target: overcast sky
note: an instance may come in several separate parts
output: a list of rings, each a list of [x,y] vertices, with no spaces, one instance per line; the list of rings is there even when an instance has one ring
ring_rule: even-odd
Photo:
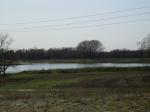
[[[35,48],[33,47],[49,49],[47,48],[70,47],[75,47],[80,41],[87,40],[98,40],[102,42],[107,50],[118,49],[124,49],[122,48],[131,49],[137,49],[137,42],[143,38],[150,33],[150,6],[150,0],[0,0],[0,32],[4,33],[8,33],[14,40],[13,45],[12,43],[12,48],[16,49],[29,48]]]

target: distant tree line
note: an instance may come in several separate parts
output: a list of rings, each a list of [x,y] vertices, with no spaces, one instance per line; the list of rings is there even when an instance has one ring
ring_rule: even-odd
[[[102,52],[97,52],[83,51],[79,51],[75,48],[63,48],[61,49],[47,49],[49,50],[41,49],[25,49],[14,51],[15,50],[10,50],[5,53],[6,58],[9,60],[16,58],[14,59],[17,60],[34,60],[51,59],[96,59],[113,58],[150,58],[150,51],[144,50],[118,50],[120,49],[109,51],[111,52],[100,51]]]
[[[139,50],[128,50],[124,49],[120,50],[120,49],[113,50],[108,52],[104,51],[104,47],[100,41],[96,40],[83,41],[78,44],[77,47],[73,48],[51,48],[47,50],[43,49],[36,49],[38,48],[30,49],[10,50],[8,50],[4,53],[3,54],[7,60],[35,60],[52,59],[97,59],[114,58],[150,58],[150,50],[147,43],[146,45],[145,43],[145,39],[141,41],[141,45]],[[0,57],[1,60],[3,58],[1,54]],[[146,47],[148,49],[145,49],[145,45]]]

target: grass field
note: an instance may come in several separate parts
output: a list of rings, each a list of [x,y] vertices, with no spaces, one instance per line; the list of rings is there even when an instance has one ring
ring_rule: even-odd
[[[87,69],[70,70],[36,71],[24,72],[16,74],[9,75],[5,80],[1,81],[0,86],[0,112],[79,112],[138,112],[150,112],[150,68],[125,68],[127,69],[119,68],[108,68],[98,69],[100,68],[91,69],[85,68]]]

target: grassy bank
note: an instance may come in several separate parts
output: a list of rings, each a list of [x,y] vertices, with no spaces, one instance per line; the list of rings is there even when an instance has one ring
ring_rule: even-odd
[[[144,68],[89,68],[73,70],[58,70],[40,71],[36,71],[24,72],[16,74],[8,75],[7,79],[3,80],[0,84],[0,111],[3,112],[63,112],[78,112],[76,111],[83,112],[149,112],[150,110],[150,69],[146,67]]]
[[[16,74],[8,75],[7,79],[4,79],[6,80],[0,84],[2,85],[0,89],[44,89],[59,88],[57,89],[64,88],[80,88],[78,87],[85,88],[99,88],[104,87],[102,88],[109,87],[129,87],[140,87],[144,86],[145,87],[149,87],[150,81],[150,76],[150,67],[146,67],[142,68],[143,67],[139,67],[135,68],[88,68],[80,69],[60,70],[50,70],[44,71],[46,70],[40,71],[32,71],[24,72]]]

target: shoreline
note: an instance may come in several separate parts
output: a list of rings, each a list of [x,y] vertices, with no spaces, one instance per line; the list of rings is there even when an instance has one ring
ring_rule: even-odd
[[[34,70],[24,71],[16,73],[7,73],[8,75],[12,75],[25,73],[29,74],[27,73],[31,74],[29,73],[42,73],[40,74],[45,73],[73,73],[88,72],[130,72],[134,71],[132,72],[139,71],[148,71],[148,72],[150,71],[150,67],[119,67],[121,68],[117,67],[103,67],[99,68],[101,67],[97,67],[95,68],[85,68],[71,69],[56,69],[42,70]]]

